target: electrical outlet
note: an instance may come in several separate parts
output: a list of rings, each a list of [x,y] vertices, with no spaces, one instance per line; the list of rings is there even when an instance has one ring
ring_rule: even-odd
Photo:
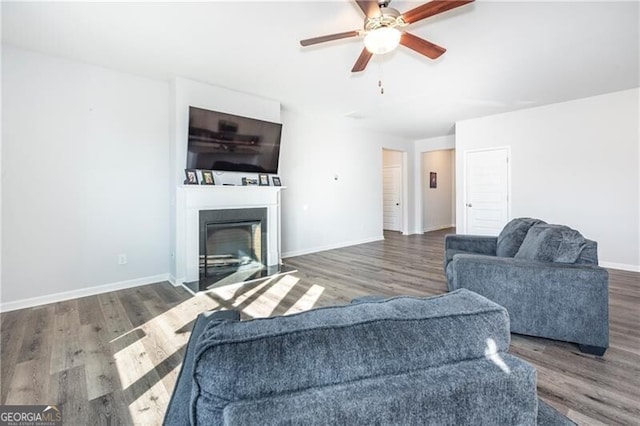
[[[119,254],[118,257],[118,264],[121,265],[126,265],[127,263],[127,255],[125,254]]]

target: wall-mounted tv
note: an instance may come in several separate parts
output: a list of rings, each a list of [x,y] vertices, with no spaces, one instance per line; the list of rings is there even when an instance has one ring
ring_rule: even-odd
[[[189,106],[188,148],[186,168],[193,169],[277,174],[279,157],[282,124],[254,119]]]

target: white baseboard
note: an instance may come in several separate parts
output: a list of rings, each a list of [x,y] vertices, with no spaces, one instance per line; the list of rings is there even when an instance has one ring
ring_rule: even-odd
[[[449,224],[447,225],[440,225],[436,226],[424,227],[423,232],[428,232],[440,230],[444,229],[453,228],[455,227],[455,224]]]
[[[175,287],[181,287],[193,296],[198,296],[198,293],[195,292],[185,285],[185,278],[176,279],[173,275],[170,275],[168,281]]]
[[[606,268],[621,270],[635,272],[640,272],[640,265],[636,265],[624,264],[609,262],[599,262],[599,266]]]
[[[9,302],[4,302],[0,303],[0,312],[6,312],[20,309],[29,308],[46,304],[84,297],[114,291],[165,281],[170,281],[170,273],[163,274],[107,284],[80,289],[57,293]]]
[[[168,273],[168,277],[167,281],[169,281],[174,287],[178,287],[179,286],[184,282],[184,278],[180,279],[178,279],[172,275]]]
[[[356,245],[372,242],[384,240],[383,234],[378,236],[364,239],[360,240],[356,240],[330,245],[325,246],[321,246],[305,249],[287,252],[283,252],[281,256],[282,258],[286,258],[304,255],[323,251],[346,247]]]

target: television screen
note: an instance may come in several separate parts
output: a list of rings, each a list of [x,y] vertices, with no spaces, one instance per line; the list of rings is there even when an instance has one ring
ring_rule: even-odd
[[[193,107],[189,107],[189,116],[187,169],[247,172],[277,174],[278,165],[282,124],[269,122],[240,116]]]

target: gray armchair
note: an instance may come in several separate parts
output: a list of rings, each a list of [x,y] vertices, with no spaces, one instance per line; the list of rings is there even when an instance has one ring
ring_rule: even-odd
[[[511,332],[521,334],[577,343],[581,351],[602,356],[608,347],[608,272],[597,264],[597,242],[585,239],[577,232],[567,227],[556,225],[548,225],[536,219],[520,218],[509,223],[498,237],[451,235],[445,236],[445,258],[444,265],[449,291],[464,288],[474,291],[505,307],[510,314]]]

